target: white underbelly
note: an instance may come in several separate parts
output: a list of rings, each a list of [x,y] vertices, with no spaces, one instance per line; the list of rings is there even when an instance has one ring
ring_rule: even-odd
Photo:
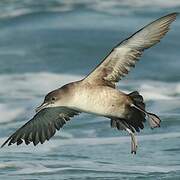
[[[123,103],[118,103],[118,98],[117,94],[109,94],[106,92],[101,92],[99,93],[94,91],[92,92],[87,94],[85,91],[85,93],[81,92],[80,94],[76,96],[73,103],[72,108],[76,109],[76,110],[88,113],[95,114],[101,116],[106,116],[111,117],[109,116],[118,117],[123,117],[123,114],[125,110],[124,105]]]

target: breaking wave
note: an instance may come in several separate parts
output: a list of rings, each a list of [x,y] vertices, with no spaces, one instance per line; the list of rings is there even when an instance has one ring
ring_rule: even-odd
[[[5,102],[0,104],[0,114],[1,112],[0,122],[4,122],[11,121],[25,111],[25,109],[30,108],[36,104],[40,103],[45,94],[54,89],[58,88],[66,83],[78,80],[82,78],[82,76],[75,75],[61,74],[50,73],[44,72],[39,73],[14,74],[6,75],[0,75],[0,84],[4,84],[0,88],[0,94],[4,101]],[[149,107],[152,109],[156,109],[155,111],[164,113],[168,109],[169,111],[180,107],[180,82],[175,83],[144,80],[142,81],[121,81],[119,86],[119,88],[128,93],[134,90],[138,90],[143,95],[145,100],[155,102]]]
[[[149,1],[145,0],[112,0],[110,1],[104,0],[98,1],[100,0],[79,0],[73,1],[59,0],[45,1],[47,2],[41,1],[30,0],[25,3],[23,3],[20,1],[14,1],[14,4],[12,1],[0,2],[1,8],[0,18],[8,18],[20,16],[29,14],[45,12],[66,12],[75,10],[79,8],[80,7],[86,9],[94,10],[98,12],[101,12],[113,14],[126,14],[137,11],[137,8],[142,9],[146,8],[145,9],[153,7],[154,10],[158,10],[160,8],[175,8],[180,7],[180,1],[178,0],[165,1],[161,0],[153,0]]]

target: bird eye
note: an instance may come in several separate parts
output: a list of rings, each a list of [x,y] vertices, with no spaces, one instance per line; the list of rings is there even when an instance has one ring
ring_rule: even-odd
[[[57,99],[54,97],[53,96],[51,100],[54,101]]]

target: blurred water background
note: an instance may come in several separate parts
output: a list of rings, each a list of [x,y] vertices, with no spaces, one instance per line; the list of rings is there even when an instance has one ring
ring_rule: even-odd
[[[68,82],[80,79],[92,69],[111,49],[116,44],[133,33],[137,30],[151,21],[170,12],[180,11],[180,0],[167,1],[161,0],[90,0],[28,0],[24,1],[18,0],[5,0],[0,2],[0,144],[4,141],[9,135],[33,116],[35,107],[41,103],[43,98],[46,93]],[[49,141],[36,147],[22,145],[18,147],[16,145],[0,149],[0,179],[6,178],[15,180],[28,179],[37,180],[41,179],[58,180],[64,180],[75,179],[79,180],[92,179],[114,180],[123,179],[129,180],[140,179],[173,179],[180,180],[180,50],[180,17],[173,24],[171,30],[159,45],[147,51],[130,74],[119,83],[119,87],[126,92],[139,90],[146,100],[148,110],[158,114],[162,120],[162,128],[151,130],[147,125],[143,132],[138,134],[139,148],[136,156],[130,155],[130,139],[125,132],[119,132],[110,128],[110,123],[108,119],[85,114],[76,117]]]

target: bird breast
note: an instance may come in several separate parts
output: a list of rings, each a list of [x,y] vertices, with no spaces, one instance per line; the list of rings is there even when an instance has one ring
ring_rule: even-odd
[[[73,108],[80,111],[94,114],[104,116],[114,116],[119,117],[124,111],[125,105],[124,100],[125,102],[125,94],[119,92],[118,90],[104,86],[90,87],[92,86],[87,86],[85,87],[80,87],[75,93],[72,104],[72,108]]]

